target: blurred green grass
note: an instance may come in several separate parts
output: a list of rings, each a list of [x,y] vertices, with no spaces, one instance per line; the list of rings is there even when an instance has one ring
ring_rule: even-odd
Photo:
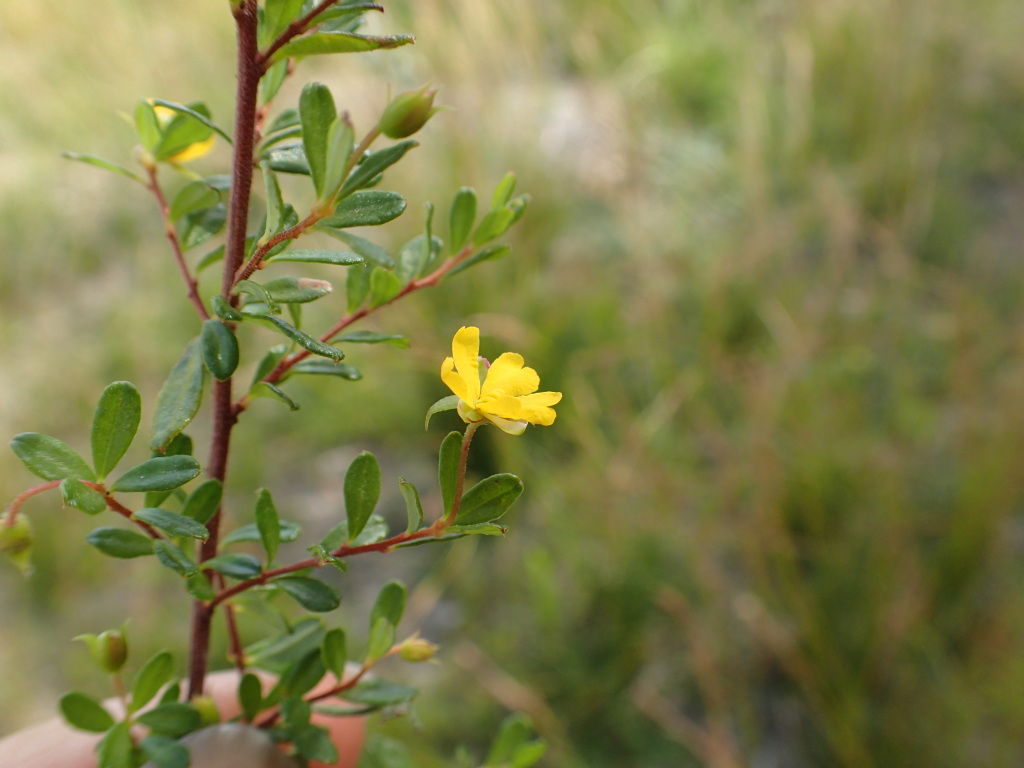
[[[478,472],[495,466],[522,474],[528,489],[506,539],[411,561],[414,612],[444,648],[442,667],[425,671],[417,718],[385,726],[411,737],[422,765],[443,765],[457,742],[481,745],[507,707],[527,711],[552,745],[549,766],[1017,766],[1024,752],[1024,607],[1021,518],[1024,507],[1024,311],[1024,57],[1018,43],[1024,15],[1018,0],[618,1],[523,4],[398,3],[375,25],[419,36],[414,49],[331,61],[299,72],[328,82],[357,119],[380,101],[379,88],[433,80],[457,111],[437,117],[392,183],[411,200],[392,246],[417,231],[426,199],[442,205],[464,183],[486,192],[511,167],[535,201],[515,238],[515,254],[381,316],[381,328],[411,332],[412,351],[372,350],[360,385],[301,389],[307,408],[295,415],[254,408],[252,432],[293,430],[274,444],[273,460],[243,439],[234,478],[294,489],[288,508],[321,524],[349,449],[373,448],[398,472],[419,471],[435,439],[414,426],[439,393],[435,365],[459,324],[478,323],[491,350],[517,349],[564,398],[555,427],[514,440],[487,434],[475,459]],[[113,378],[130,378],[152,394],[192,328],[185,304],[158,287],[175,279],[151,206],[112,177],[58,159],[65,147],[127,160],[130,138],[116,116],[141,95],[205,99],[222,118],[230,112],[230,28],[223,7],[194,0],[167,6],[110,0],[72,7],[49,1],[0,8],[0,139],[0,346],[0,427],[56,433],[79,446],[97,393]],[[69,678],[80,688],[97,685],[66,638],[117,624],[133,605],[140,646],[179,641],[147,606],[144,588],[172,589],[169,579],[137,570],[127,579],[84,549],[85,524],[40,502],[32,511],[44,531],[36,579],[22,584],[9,568],[0,584],[0,732],[46,713]],[[0,465],[0,492],[10,499],[27,481],[13,460]],[[154,331],[170,348],[123,334],[124,323]],[[321,401],[336,419],[312,416]],[[379,565],[353,572],[378,579]]]

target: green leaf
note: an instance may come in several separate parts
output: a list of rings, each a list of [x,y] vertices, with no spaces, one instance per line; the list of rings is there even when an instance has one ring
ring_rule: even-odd
[[[475,191],[468,187],[462,187],[456,194],[452,203],[449,220],[450,246],[452,254],[457,254],[466,245],[476,219],[477,201]]]
[[[361,533],[349,541],[348,522],[343,521],[332,529],[321,541],[320,545],[330,552],[347,543],[352,547],[357,547],[382,541],[388,537],[389,530],[386,520],[378,514],[372,515]]]
[[[235,579],[244,580],[258,576],[262,571],[262,566],[259,560],[252,555],[243,553],[229,553],[210,558],[202,563],[202,568],[213,570]]]
[[[168,215],[172,222],[176,222],[184,216],[195,211],[216,206],[220,199],[218,191],[202,180],[194,180],[182,187],[175,196],[170,206]]]
[[[301,347],[314,354],[340,362],[344,357],[343,352],[308,335],[292,326],[279,318],[272,316],[245,315],[245,321],[250,322],[267,327],[281,334],[295,342]]]
[[[485,761],[486,765],[500,766],[509,766],[509,768],[529,768],[538,762],[546,750],[546,744],[540,740],[529,741],[533,731],[532,724],[529,718],[522,714],[517,713],[507,717],[502,724]]]
[[[300,405],[276,385],[265,382],[258,382],[250,388],[250,396],[255,397],[269,397],[283,403],[292,411],[296,411],[300,409]]]
[[[423,235],[418,235],[403,246],[399,253],[398,265],[395,271],[399,278],[402,286],[426,274],[431,266],[435,263],[437,255],[443,246],[442,241],[438,238],[431,238],[429,249],[427,245],[428,239]]]
[[[126,721],[115,724],[96,745],[97,764],[103,768],[134,768],[133,751],[133,743],[130,731],[130,723]]]
[[[149,658],[143,666],[136,674],[132,686],[131,698],[129,706],[129,712],[136,712],[152,700],[163,686],[171,680],[174,670],[173,658],[169,652],[162,651]]]
[[[263,237],[259,242],[264,243],[281,230],[284,205],[280,188],[276,176],[269,167],[263,167],[263,173],[264,183],[267,200],[267,214]]]
[[[455,521],[456,525],[464,526],[490,522],[503,516],[523,491],[523,483],[516,475],[504,473],[491,476],[479,482],[464,495]]]
[[[110,488],[115,492],[139,492],[172,490],[181,486],[198,476],[201,470],[199,463],[192,456],[160,456],[148,460],[125,472]]]
[[[227,207],[223,202],[214,206],[193,211],[185,215],[177,224],[178,235],[183,250],[187,251],[207,241],[218,234],[224,229],[227,219]],[[197,273],[214,261],[223,257],[222,252],[218,258],[214,258],[209,264],[205,260],[197,266]]]
[[[388,344],[403,349],[408,349],[410,346],[410,341],[406,336],[395,334],[387,334],[370,331],[357,331],[342,334],[331,341],[339,343],[343,342],[354,343],[377,344],[381,343]]]
[[[150,449],[156,452],[163,452],[174,438],[186,428],[199,409],[203,397],[204,369],[201,357],[199,339],[194,339],[187,346],[158,394],[150,441]]]
[[[245,293],[251,296],[259,303],[265,304],[271,313],[276,314],[280,312],[280,308],[264,286],[251,280],[243,280],[238,282],[237,288],[240,292]],[[245,314],[241,317],[245,320]]]
[[[274,99],[284,82],[288,74],[289,68],[289,62],[286,60],[281,60],[272,65],[261,80],[259,86],[259,91],[260,105],[265,106]]]
[[[454,505],[459,469],[461,449],[463,437],[462,433],[453,431],[449,433],[443,441],[439,453],[439,483],[446,516],[450,513]]]
[[[141,417],[141,395],[134,385],[124,380],[109,385],[102,394],[94,414],[91,431],[91,444],[94,467],[98,479],[102,481],[110,470],[116,466],[131,444],[137,431]]]
[[[378,307],[388,303],[400,293],[402,286],[400,278],[393,272],[384,269],[376,266],[370,274],[370,289],[369,302],[371,307]]]
[[[101,527],[90,532],[86,538],[87,542],[106,555],[123,559],[133,558],[153,554],[153,546],[152,539],[135,531],[122,528],[108,527]]]
[[[457,409],[459,399],[457,395],[451,395],[440,399],[431,406],[428,410],[425,419],[425,431],[429,426],[429,422],[433,415],[438,413]]]
[[[173,537],[186,537],[206,541],[209,537],[209,532],[205,526],[189,517],[158,508],[144,508],[134,513],[132,518],[141,520]]]
[[[186,590],[191,596],[200,601],[210,601],[215,599],[217,593],[213,588],[211,582],[204,573],[200,572],[187,577],[186,580]]]
[[[340,606],[341,598],[336,589],[322,581],[313,578],[301,576],[286,576],[270,582],[281,589],[304,608],[314,612],[328,612]]]
[[[37,433],[22,433],[15,436],[10,443],[12,450],[29,470],[45,480],[73,479],[95,481],[95,475],[93,471],[79,454],[57,438]]]
[[[497,186],[493,195],[490,208],[493,210],[505,206],[509,201],[515,189],[517,180],[516,175],[510,171],[505,176]]]
[[[225,131],[211,121],[204,105],[198,103],[188,106],[160,99],[153,99],[153,105],[162,106],[178,112],[180,116],[188,117],[221,136],[230,146],[233,142],[232,137]],[[196,142],[191,140],[186,146]]]
[[[329,128],[338,115],[331,92],[324,84],[314,82],[306,85],[301,92],[299,103],[299,111],[302,125],[303,147],[317,195],[323,197],[327,157],[327,147]]]
[[[473,235],[473,244],[479,246],[491,241],[505,233],[511,226],[515,218],[515,213],[512,209],[505,207],[490,211],[486,214]]]
[[[234,333],[225,323],[218,319],[209,319],[202,325],[201,342],[201,349],[203,361],[206,367],[217,380],[224,381],[230,378],[237,367],[239,359],[239,346]]]
[[[270,349],[263,357],[258,365],[253,378],[253,384],[258,382],[272,372],[283,357],[287,350],[287,345],[281,344]]]
[[[282,276],[267,281],[263,285],[274,301],[282,303],[309,303],[329,294],[334,289],[330,282],[323,280],[290,276]]]
[[[170,542],[163,540],[155,540],[153,543],[154,551],[159,562],[163,565],[186,579],[195,575],[199,572],[198,566],[180,549]]]
[[[261,709],[263,698],[261,680],[256,674],[246,673],[240,681],[238,689],[238,698],[244,718],[247,722],[252,722]]]
[[[339,198],[344,198],[369,185],[386,169],[397,162],[411,149],[419,145],[416,140],[407,140],[371,153],[366,153],[346,180],[339,193]]]
[[[103,495],[95,490],[85,485],[79,480],[67,479],[61,482],[60,491],[65,504],[80,510],[89,515],[95,515],[107,510],[107,504]]]
[[[332,122],[327,134],[326,159],[322,199],[331,199],[339,189],[343,181],[348,161],[354,147],[354,130],[346,115],[338,115]]]
[[[137,102],[134,114],[134,121],[136,132],[142,145],[147,151],[152,152],[160,139],[161,131],[159,121],[152,104],[148,100],[142,99]]]
[[[267,561],[268,565],[273,561],[280,543],[280,521],[270,492],[266,489],[260,489],[256,502],[255,513],[256,524],[259,531],[261,543],[267,555]]]
[[[204,525],[213,517],[221,503],[223,491],[222,483],[216,479],[208,479],[193,490],[186,499],[181,510],[182,515]]]
[[[341,628],[333,628],[325,634],[320,650],[324,667],[329,671],[340,681],[344,678],[347,659],[347,643],[345,631]]]
[[[265,263],[291,262],[304,263],[317,263],[341,266],[349,266],[364,263],[364,258],[354,253],[343,251],[308,249],[285,250],[272,257],[265,259]]]
[[[311,171],[302,145],[293,145],[285,147],[277,148],[267,153],[267,167],[274,171],[278,172],[294,174],[311,175]]]
[[[293,743],[300,756],[306,759],[328,764],[335,764],[339,758],[339,753],[332,741],[328,730],[323,726],[308,725],[293,732]]]
[[[375,456],[371,453],[364,451],[357,456],[348,469],[344,482],[344,493],[348,531],[348,536],[350,541],[360,534],[368,521],[379,499],[381,486],[381,476],[379,464]]]
[[[361,372],[353,366],[342,363],[334,363],[322,360],[307,360],[296,364],[291,371],[296,374],[328,375],[343,378],[350,381],[356,381],[362,378]]]
[[[99,702],[84,693],[76,692],[70,692],[61,697],[59,704],[61,713],[68,724],[77,729],[89,732],[98,733],[105,732],[115,724],[115,720]]]
[[[326,672],[320,657],[319,649],[314,649],[296,663],[282,675],[280,685],[282,693],[288,697],[300,697],[317,685],[323,678]],[[308,703],[294,698],[292,703],[289,707],[288,719],[292,722],[308,722],[310,709]]]
[[[191,763],[191,756],[188,748],[178,741],[165,736],[153,735],[142,740],[138,746],[152,764],[157,768],[188,768]]]
[[[447,273],[446,279],[451,277],[482,262],[492,260],[496,260],[503,257],[509,253],[511,249],[508,245],[500,244],[495,244],[483,249],[469,258],[459,264]]]
[[[242,320],[242,315],[222,296],[216,295],[211,298],[211,305],[215,313],[221,320],[234,322]]]
[[[370,241],[346,231],[337,229],[325,229],[324,232],[348,245],[350,249],[370,264],[390,268],[395,265],[394,260],[384,248]]]
[[[396,706],[411,701],[418,693],[417,689],[407,686],[377,678],[363,680],[345,693],[345,699],[350,702],[378,708],[390,706]]]
[[[346,282],[347,305],[348,311],[352,313],[359,309],[369,293],[371,269],[369,266],[356,266],[348,271]]]
[[[258,526],[254,523],[242,526],[221,538],[221,544],[225,545],[242,542],[261,542],[261,535]],[[291,542],[297,540],[301,533],[301,527],[292,522],[278,520],[279,528],[278,536],[280,542]]]
[[[264,13],[261,20],[260,33],[260,47],[264,48],[270,45],[290,23],[297,18],[303,7],[304,0],[266,0],[264,4]]]
[[[395,626],[399,624],[403,615],[407,599],[407,591],[405,586],[397,581],[391,581],[384,585],[375,602],[370,615],[370,622],[371,628],[378,619],[384,619]]]
[[[379,618],[372,624],[368,640],[366,655],[366,663],[372,663],[383,657],[394,645],[396,633],[396,626],[384,618]]]
[[[66,151],[61,154],[67,159],[88,164],[102,169],[114,172],[127,177],[142,184],[146,183],[144,179],[127,169],[117,164],[94,155]]]
[[[381,190],[370,190],[352,193],[340,201],[336,207],[333,215],[322,220],[315,227],[327,231],[357,227],[382,225],[400,216],[406,209],[407,203],[404,197],[397,192]]]
[[[178,738],[202,727],[203,723],[201,714],[193,705],[183,702],[167,702],[136,716],[135,721],[149,728],[156,734],[174,738]]]
[[[406,532],[411,533],[422,527],[424,514],[419,494],[414,485],[403,478],[399,478],[399,488],[405,502],[408,520]]]
[[[384,48],[394,48],[414,42],[415,38],[409,35],[362,36],[357,34],[337,32],[322,32],[302,36],[281,47],[272,58],[273,62],[291,57],[296,58],[312,55],[369,51]]]
[[[326,632],[321,619],[314,617],[307,617],[296,622],[287,633],[275,638],[267,638],[254,643],[245,649],[246,659],[253,665],[281,674],[287,666],[301,659],[319,647]]]

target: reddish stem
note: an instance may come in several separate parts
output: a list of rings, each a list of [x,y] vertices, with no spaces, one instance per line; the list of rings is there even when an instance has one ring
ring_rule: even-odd
[[[244,0],[233,9],[236,25],[237,47],[237,86],[233,149],[233,166],[221,294],[229,300],[235,273],[244,261],[249,206],[252,182],[258,88],[262,70],[257,61],[258,4],[256,0]],[[237,420],[238,410],[233,406],[231,380],[214,382],[213,430],[206,470],[209,477],[225,482],[231,431]],[[212,617],[215,606],[197,601],[193,603],[189,666],[189,697],[202,695],[208,662]],[[211,536],[200,546],[199,561],[203,562],[216,555],[219,547],[219,527],[222,512],[219,508],[207,525]]]
[[[158,181],[156,165],[147,164],[146,169],[149,179],[148,189],[154,194],[163,219],[165,234],[170,244],[176,263],[188,289],[188,297],[203,320],[209,319],[209,315],[198,293],[198,281],[192,276],[185,260],[183,251],[177,234],[169,215],[169,207]]]
[[[4,525],[9,526],[14,526],[21,507],[28,499],[40,493],[50,490],[59,486],[62,480],[55,480],[34,487],[26,490],[20,494],[11,501],[4,518]]]

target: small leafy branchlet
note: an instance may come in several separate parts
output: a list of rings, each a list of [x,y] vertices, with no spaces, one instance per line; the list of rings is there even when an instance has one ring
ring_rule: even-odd
[[[299,376],[329,377],[345,388],[362,378],[356,351],[363,343],[409,347],[403,334],[358,329],[358,323],[397,302],[510,252],[499,239],[521,218],[528,204],[510,173],[498,185],[485,212],[471,187],[459,189],[449,207],[446,233],[436,232],[430,203],[420,234],[394,252],[364,234],[406,213],[407,198],[382,186],[390,168],[419,145],[410,139],[438,112],[435,89],[425,86],[392,97],[378,118],[361,121],[336,106],[335,95],[323,83],[306,84],[295,107],[278,108],[275,98],[302,61],[310,56],[392,49],[412,43],[412,36],[360,34],[363,14],[381,6],[329,0],[230,0],[238,40],[235,125],[226,131],[203,103],[140,98],[131,114],[139,172],[93,155],[68,153],[67,157],[122,175],[152,196],[193,313],[194,332],[152,402],[146,459],[127,468],[121,466],[141,427],[144,395],[129,381],[114,382],[101,393],[90,427],[88,460],[55,436],[22,432],[10,442],[15,455],[42,481],[13,499],[0,522],[0,548],[23,573],[30,570],[32,537],[24,504],[35,496],[58,490],[65,508],[93,516],[113,513],[114,523],[94,527],[86,539],[100,554],[119,559],[147,558],[176,575],[192,601],[186,674],[167,650],[134,658],[123,627],[79,636],[122,704],[117,717],[93,695],[74,691],[61,698],[60,709],[70,725],[102,735],[96,750],[99,768],[134,768],[148,762],[161,768],[182,768],[191,758],[179,738],[222,719],[205,686],[213,621],[223,620],[228,640],[227,661],[239,670],[238,708],[242,722],[266,729],[300,761],[334,761],[339,754],[324,730],[310,721],[312,706],[337,716],[406,708],[416,690],[375,677],[385,660],[434,661],[439,647],[416,633],[397,641],[406,603],[406,588],[393,580],[381,589],[356,643],[325,618],[342,602],[339,589],[316,575],[319,568],[347,569],[348,559],[368,552],[394,553],[406,546],[507,532],[500,520],[524,490],[520,478],[503,472],[466,486],[468,455],[477,429],[490,423],[511,436],[553,421],[561,393],[539,391],[539,377],[517,353],[503,353],[491,364],[479,357],[480,329],[465,326],[456,333],[440,377],[454,394],[430,406],[426,416],[455,409],[467,426],[441,440],[438,461],[439,505],[431,509],[412,482],[397,478],[408,522],[396,531],[378,511],[384,478],[375,455],[364,451],[350,464],[344,479],[344,513],[330,530],[311,537],[280,515],[270,488],[252,488],[250,508],[229,510],[239,527],[227,529],[225,492],[232,434],[259,397],[299,409],[288,382]],[[486,764],[532,766],[544,751],[520,716],[503,725]],[[241,601],[261,601],[263,612],[281,613],[280,632],[252,638],[234,620]],[[305,320],[303,306],[317,301],[340,304],[333,323],[317,328]],[[200,460],[188,430],[204,418],[210,439]],[[281,174],[307,178],[306,195],[285,197]],[[310,557],[288,562],[280,547],[304,539]],[[220,147],[230,152],[229,173],[208,170]],[[302,273],[310,266],[339,272],[337,280]],[[349,703],[339,710],[322,703],[337,695]],[[246,326],[268,330],[269,336],[239,333]]]

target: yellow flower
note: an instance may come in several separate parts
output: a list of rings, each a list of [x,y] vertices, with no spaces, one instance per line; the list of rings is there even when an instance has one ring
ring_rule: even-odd
[[[540,378],[534,369],[525,367],[522,356],[508,352],[504,353],[485,369],[485,375],[481,376],[479,350],[479,329],[475,327],[463,327],[455,335],[452,346],[453,356],[445,359],[441,369],[441,378],[459,399],[457,407],[460,416],[468,423],[477,423],[486,420],[509,434],[522,434],[528,424],[551,425],[557,417],[552,407],[562,399],[560,392],[537,392]]]

